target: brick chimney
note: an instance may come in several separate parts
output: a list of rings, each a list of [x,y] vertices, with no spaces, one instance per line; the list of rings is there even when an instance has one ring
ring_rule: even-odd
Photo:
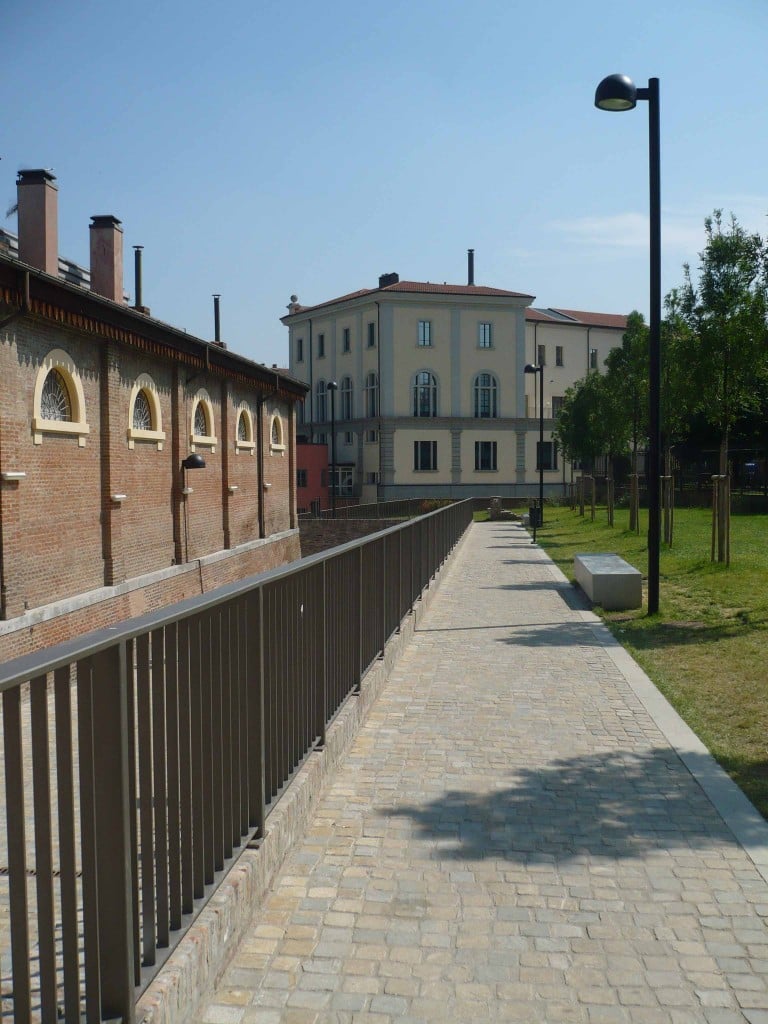
[[[112,215],[97,215],[91,217],[90,234],[90,284],[92,292],[116,302],[123,303],[123,232],[120,221]]]
[[[54,174],[42,169],[19,170],[17,179],[19,259],[51,275],[58,276],[58,191]]]

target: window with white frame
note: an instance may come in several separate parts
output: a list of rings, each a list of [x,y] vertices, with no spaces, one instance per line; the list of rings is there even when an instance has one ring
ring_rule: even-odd
[[[282,418],[276,413],[271,417],[270,432],[270,454],[284,454],[285,450],[284,433]]]
[[[324,380],[318,380],[316,387],[316,422],[323,422],[327,419],[326,392],[326,384]]]
[[[297,476],[297,488],[305,488],[308,486],[307,477],[307,468],[300,468],[296,470]]]
[[[430,320],[420,320],[418,323],[418,331],[417,336],[419,347],[430,347],[432,344],[432,325]]]
[[[378,377],[377,373],[372,371],[368,373],[365,379],[365,413],[367,418],[372,418],[378,416]]]
[[[437,379],[430,371],[420,371],[415,374],[412,385],[413,405],[413,416],[418,417],[437,417]]]
[[[433,471],[437,470],[437,443],[433,440],[423,440],[421,441],[414,441],[414,471]]]
[[[341,402],[341,420],[348,420],[353,418],[353,382],[351,376],[346,376],[342,379],[340,388]]]
[[[156,445],[158,451],[162,450],[166,435],[162,428],[162,413],[156,387],[151,377],[147,374],[141,374],[134,384],[129,401],[129,423],[127,433],[129,449],[134,449],[136,442],[148,442]]]
[[[475,471],[497,471],[497,441],[475,441]]]
[[[218,442],[215,434],[213,408],[210,398],[205,390],[201,389],[196,395],[193,401],[190,442],[191,450],[195,452],[196,446],[204,446],[210,448],[211,452],[215,452],[215,446]]]
[[[559,345],[555,347],[556,366],[560,367],[564,367],[564,351],[563,346]]]
[[[478,348],[492,348],[492,324],[489,322],[480,322],[478,325]]]
[[[543,344],[539,344],[537,347],[537,365],[541,367],[546,366],[546,346]]]
[[[248,407],[243,404],[238,411],[235,448],[237,455],[241,452],[247,452],[252,455],[255,451],[255,446],[253,420],[251,413]]]
[[[473,382],[474,394],[474,418],[498,418],[498,407],[497,396],[498,388],[495,376],[489,373],[484,372],[476,375]]]
[[[596,348],[590,348],[589,353],[589,369],[598,369],[598,354]]]
[[[75,436],[80,447],[84,447],[89,430],[85,415],[84,391],[76,365],[69,355],[62,350],[54,349],[45,356],[36,376],[33,403],[32,431],[34,444],[42,444],[44,434],[55,434]]]
[[[536,469],[551,470],[557,470],[557,449],[555,444],[551,441],[541,442],[536,441]]]

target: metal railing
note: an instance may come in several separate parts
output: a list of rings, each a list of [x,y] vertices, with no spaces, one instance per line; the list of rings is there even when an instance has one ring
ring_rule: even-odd
[[[2,768],[6,825],[0,832],[0,1009],[15,1022],[134,1020],[136,1000],[243,848],[263,837],[267,815],[307,756],[324,745],[327,728],[471,522],[473,502],[461,502],[332,550],[0,666]]]
[[[299,513],[299,521],[310,519],[362,519],[409,518],[425,514],[452,503],[455,499],[410,498],[362,504],[344,505],[337,503],[335,512],[329,508],[313,512]]]

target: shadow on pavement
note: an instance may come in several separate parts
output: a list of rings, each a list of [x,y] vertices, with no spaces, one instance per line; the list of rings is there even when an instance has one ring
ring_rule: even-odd
[[[643,753],[608,753],[554,760],[541,766],[518,769],[514,783],[486,794],[455,789],[421,806],[402,806],[379,810],[389,816],[411,818],[425,839],[437,841],[434,858],[475,862],[493,858],[529,863],[563,862],[576,857],[634,858],[651,851],[686,848],[699,852],[724,841],[739,845],[679,758],[670,749],[656,749]],[[702,761],[702,771],[711,772],[711,763]]]

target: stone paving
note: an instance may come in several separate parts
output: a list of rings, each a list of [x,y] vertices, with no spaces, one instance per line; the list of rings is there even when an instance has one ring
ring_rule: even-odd
[[[711,776],[711,761],[693,746],[683,761],[666,737],[665,725],[679,721],[662,700],[652,717],[602,627],[526,532],[513,523],[474,524],[429,610],[303,836],[284,865],[212,998],[196,1017],[198,1024],[272,1024],[509,1021],[602,1024],[768,1024],[768,871],[760,867],[768,826],[750,818],[750,854],[739,843],[696,779],[697,759]]]

